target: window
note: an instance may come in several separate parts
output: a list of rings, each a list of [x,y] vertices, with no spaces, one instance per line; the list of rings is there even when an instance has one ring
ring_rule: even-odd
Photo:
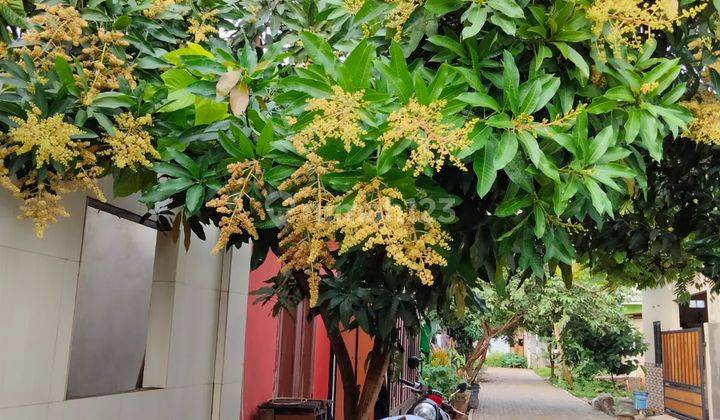
[[[120,209],[91,200],[87,205],[75,307],[66,398],[75,398],[110,394],[141,389],[147,339],[149,310],[157,234],[156,230],[148,224],[141,224],[139,216]]]
[[[689,307],[692,308],[699,308],[697,309],[705,308],[705,301],[703,300],[691,300],[689,303]]]
[[[679,305],[680,323],[681,328],[694,328],[701,327],[704,323],[708,322],[707,301],[707,292],[700,292],[702,293],[693,294],[687,303]]]

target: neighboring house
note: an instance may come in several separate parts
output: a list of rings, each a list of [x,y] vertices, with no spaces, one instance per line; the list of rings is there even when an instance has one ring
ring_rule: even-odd
[[[251,293],[277,272],[280,263],[271,254],[260,268],[250,273],[250,246],[215,255],[211,253],[218,231],[206,227],[206,242],[193,237],[186,250],[184,232],[159,232],[154,224],[140,219],[146,209],[133,197],[101,203],[80,194],[68,194],[63,201],[71,216],[49,227],[43,240],[35,237],[31,221],[16,220],[18,202],[6,194],[0,194],[0,420],[249,420],[256,417],[258,405],[276,397],[289,397],[337,400],[341,389],[324,327],[317,319],[306,323],[304,306],[273,319],[269,306],[254,305]],[[371,343],[366,335],[353,332],[344,334],[361,381]],[[411,396],[392,383],[384,401],[386,411],[396,412]],[[418,339],[402,337],[406,355],[416,352]],[[413,380],[416,375],[403,365],[401,374]],[[340,420],[341,407],[331,405]]]
[[[683,304],[677,303],[675,292],[672,285],[645,290],[642,297],[642,329],[648,349],[645,355],[646,379],[650,408],[658,412],[666,411],[679,417],[700,419],[707,418],[715,419],[720,418],[720,360],[717,355],[720,350],[720,301],[714,297],[708,287],[697,288],[691,291],[690,301]],[[702,278],[698,278],[698,284],[703,284]]]

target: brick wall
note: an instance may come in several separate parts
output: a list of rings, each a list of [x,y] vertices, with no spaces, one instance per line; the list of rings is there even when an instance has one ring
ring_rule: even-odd
[[[646,389],[648,393],[648,408],[653,411],[659,413],[664,412],[663,381],[663,377],[662,366],[657,366],[654,364],[646,364]]]

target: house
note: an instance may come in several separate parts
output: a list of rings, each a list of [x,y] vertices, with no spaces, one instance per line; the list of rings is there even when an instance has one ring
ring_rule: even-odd
[[[649,394],[649,408],[657,412],[666,412],[681,418],[710,419],[720,418],[720,360],[717,356],[720,349],[720,300],[713,295],[705,280],[700,274],[695,284],[701,285],[690,291],[691,296],[689,302],[679,303],[672,284],[644,291],[642,295],[642,330],[648,349],[645,355],[646,387]]]
[[[0,194],[0,420],[249,420],[257,417],[259,405],[276,397],[327,399],[340,420],[339,382],[324,327],[318,320],[306,321],[303,305],[274,319],[268,306],[253,305],[252,291],[278,272],[279,263],[271,254],[259,269],[250,271],[250,246],[215,255],[210,252],[219,232],[206,227],[207,241],[185,240],[183,229],[170,233],[141,218],[146,210],[133,196],[102,203],[81,194],[68,194],[63,201],[71,216],[49,227],[43,240],[35,237],[32,222],[16,220],[17,202],[6,194]],[[371,339],[356,331],[344,333],[357,371],[362,373]],[[384,402],[386,411],[398,412],[411,396],[393,383]],[[401,337],[407,349],[418,347],[415,337]],[[400,374],[414,375],[404,365]]]

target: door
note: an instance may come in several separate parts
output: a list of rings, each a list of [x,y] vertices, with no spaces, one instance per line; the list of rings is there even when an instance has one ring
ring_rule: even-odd
[[[705,352],[702,328],[693,328],[674,331],[664,331],[661,334],[664,386],[664,403],[666,412],[678,418],[704,420],[708,418],[706,400],[704,390],[705,381],[704,356]]]

